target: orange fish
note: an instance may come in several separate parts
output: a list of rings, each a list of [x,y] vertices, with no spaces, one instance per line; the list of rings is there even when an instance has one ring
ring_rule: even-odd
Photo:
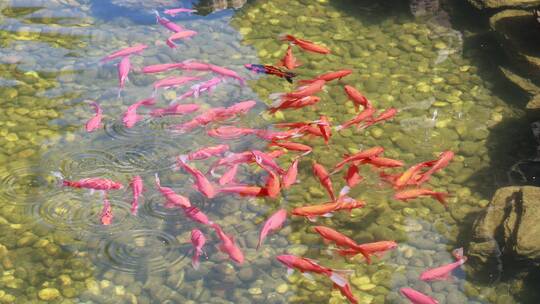
[[[415,182],[416,185],[420,185],[429,179],[431,175],[440,170],[446,167],[454,157],[454,153],[451,151],[445,151],[440,154],[438,158],[433,165],[428,171],[423,174],[419,180]]]
[[[363,151],[361,151],[352,155],[345,155],[345,157],[342,161],[335,165],[332,174],[337,172],[346,164],[350,162],[358,161],[375,157],[379,155],[384,152],[384,148],[377,146],[376,146]]]
[[[418,189],[413,189],[405,190],[395,193],[394,198],[394,199],[404,201],[417,198],[421,196],[430,196],[434,198],[446,207],[447,206],[446,197],[450,194],[443,192],[436,192],[432,190],[420,188],[416,188]]]
[[[299,83],[303,84],[307,83],[311,83],[317,80],[323,80],[327,82],[337,79],[341,79],[351,74],[354,71],[347,69],[342,70],[333,72],[329,72],[318,76],[313,79],[307,80],[300,80]]]
[[[322,115],[321,115],[318,122],[317,121],[317,125],[322,134],[326,145],[328,145],[329,140],[332,134],[331,133],[330,124],[326,116]]]
[[[279,38],[284,41],[289,41],[304,50],[311,52],[322,54],[330,54],[331,52],[329,49],[322,46],[318,45],[311,41],[297,38],[291,35],[284,35]]]
[[[415,182],[415,177],[419,175],[422,168],[434,165],[434,161],[426,161],[428,162],[423,162],[416,164],[412,166],[408,169],[395,180],[393,184],[395,189],[399,189],[404,187],[409,184],[411,184]]]
[[[364,110],[355,117],[336,127],[337,132],[338,131],[347,128],[353,125],[357,125],[363,122],[368,121],[373,115],[376,109],[372,108],[365,108]]]
[[[284,189],[288,189],[295,183],[296,183],[298,171],[298,167],[299,157],[296,157],[293,162],[282,177],[282,186]]]
[[[219,188],[219,192],[222,193],[232,193],[237,194],[241,196],[261,196],[261,194],[265,192],[263,192],[263,188],[257,186],[239,185],[229,185],[231,186],[226,186]]]
[[[370,102],[366,97],[353,87],[349,85],[344,85],[344,89],[350,100],[354,103],[356,111],[358,111],[360,106],[364,107],[365,109],[372,108],[372,106]]]
[[[188,165],[185,158],[179,157],[177,160],[177,166],[183,168],[187,172],[192,175],[195,180],[195,186],[199,192],[208,198],[213,198],[217,193],[214,187],[202,172],[195,168]]]
[[[404,165],[402,161],[381,157],[374,157],[366,159],[360,161],[360,163],[364,164],[368,164],[378,168],[388,168],[401,167]]]
[[[313,148],[309,146],[303,144],[292,142],[273,142],[268,145],[270,146],[275,146],[287,149],[287,150],[292,151],[304,152],[304,155],[309,154],[312,150]]]
[[[358,245],[357,248],[353,248],[341,250],[336,251],[341,255],[344,256],[363,254],[368,264],[371,264],[371,256],[374,255],[380,257],[386,252],[393,249],[397,248],[398,244],[393,241],[378,241],[380,242],[367,243]],[[356,250],[358,249],[362,249],[362,251]]]
[[[238,171],[239,164],[233,164],[233,165],[229,167],[227,171],[219,178],[218,183],[222,186],[231,183],[235,178]]]
[[[313,170],[313,174],[318,178],[320,182],[327,191],[332,200],[333,201],[337,201],[336,200],[331,180],[329,175],[327,171],[323,166],[319,164],[314,161],[313,164],[312,168]]]
[[[351,211],[352,209],[361,208],[365,207],[365,202],[347,197],[342,197],[336,202],[330,202],[322,204],[308,206],[298,207],[292,210],[291,214],[298,216],[304,216],[312,219],[318,216],[330,216],[334,212],[341,210],[347,210]]]
[[[363,177],[359,175],[359,173],[358,166],[352,164],[349,168],[345,176],[345,179],[348,187],[352,188],[358,184],[363,180]]]
[[[286,53],[284,57],[279,61],[278,65],[283,66],[290,70],[294,69],[297,67],[301,66],[301,65],[294,56],[292,52],[292,47],[293,46],[289,45]]]
[[[398,110],[394,108],[390,108],[385,111],[378,116],[367,122],[363,127],[364,128],[366,128],[377,123],[389,120],[391,119],[397,114]]]

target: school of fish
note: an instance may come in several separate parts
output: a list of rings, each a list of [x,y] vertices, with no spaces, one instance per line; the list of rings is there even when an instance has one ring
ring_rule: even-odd
[[[204,147],[184,155],[176,155],[176,164],[172,169],[190,175],[193,181],[193,188],[209,200],[219,195],[278,198],[282,191],[295,186],[301,187],[298,181],[298,167],[301,160],[313,151],[312,147],[292,141],[296,138],[307,136],[320,138],[326,145],[330,145],[333,132],[353,127],[358,131],[390,120],[399,113],[396,108],[376,109],[370,100],[352,85],[344,84],[343,92],[354,105],[357,114],[333,126],[329,117],[322,115],[315,121],[280,123],[273,126],[283,131],[255,129],[226,125],[207,130],[207,135],[216,139],[227,140],[252,135],[268,142],[269,151],[250,150],[232,152],[227,144]],[[423,186],[434,174],[448,166],[454,156],[453,151],[442,151],[436,159],[416,163],[399,172],[394,171],[405,166],[402,161],[384,157],[384,147],[375,146],[350,155],[343,155],[343,159],[329,170],[315,161],[311,162],[312,172],[328,195],[329,201],[290,209],[279,209],[262,224],[257,249],[261,247],[268,236],[280,230],[284,226],[288,216],[304,217],[313,222],[319,217],[329,217],[335,212],[362,208],[369,203],[348,196],[349,191],[365,179],[360,174],[360,166],[368,166],[395,190],[393,199],[405,202],[421,197],[430,197],[447,207],[448,193],[435,191]],[[176,75],[163,78],[154,82],[152,96],[134,103],[127,108],[122,117],[125,128],[132,128],[145,117],[137,113],[140,107],[154,108],[146,117],[157,118],[168,115],[187,115],[200,112],[200,106],[193,103],[178,103],[189,98],[199,98],[203,92],[210,93],[229,78],[243,86],[246,80],[235,71],[209,63],[187,60],[182,62],[161,64],[143,67],[139,71],[145,74],[153,74],[171,71],[209,73],[216,76],[207,80],[198,75]],[[229,234],[186,197],[162,185],[157,172],[154,177],[155,187],[163,197],[164,208],[181,208],[187,218],[214,232],[220,243],[218,248],[238,265],[245,262],[244,256],[233,235]],[[290,92],[270,94],[274,102],[268,109],[271,114],[279,110],[307,108],[322,100],[316,95],[324,90],[326,83],[343,79],[355,71],[348,69],[323,73],[312,79],[299,80],[300,85]],[[332,228],[323,226],[313,226],[313,232],[318,234],[326,244],[334,244],[329,250],[342,257],[363,256],[367,264],[373,263],[373,256],[379,257],[399,246],[394,240],[383,240],[361,244]],[[289,45],[278,66],[254,64],[245,64],[246,68],[255,73],[277,76],[291,82],[300,74],[290,71],[302,65],[293,55],[294,48],[319,55],[331,54],[331,50],[322,45],[286,34],[278,38]],[[296,270],[308,277],[315,274],[327,277],[333,286],[351,303],[358,303],[346,276],[353,271],[328,268],[309,258],[285,254],[275,258],[287,268],[289,274]],[[256,104],[256,100],[239,101],[228,107],[210,108],[182,123],[171,126],[169,131],[182,134],[210,124],[225,123],[232,118],[247,114]],[[99,177],[70,180],[65,179],[60,172],[54,172],[63,186],[101,191],[103,195],[103,207],[99,220],[104,226],[114,223],[113,208],[107,197],[107,192],[125,189],[121,182]],[[103,57],[101,63],[118,60],[119,98],[125,87],[132,69],[129,56],[142,55],[147,45],[135,44]],[[460,267],[467,259],[460,248],[453,251],[455,262],[424,271],[418,280],[428,281],[449,279],[452,271]],[[198,35],[196,31],[186,29],[155,12],[156,22],[173,33],[164,42],[171,48],[177,48],[179,41]],[[258,166],[266,175],[265,183],[259,185],[247,184],[237,181],[236,177],[239,166]],[[202,230],[193,228],[191,235],[193,268],[198,269],[207,239]],[[128,183],[132,193],[131,212],[136,217],[144,192],[143,177],[134,175]],[[178,89],[198,81],[167,107],[156,108],[158,90]],[[96,112],[85,124],[86,132],[94,132],[102,128],[103,110],[96,101],[86,101]],[[411,288],[401,288],[400,293],[414,304],[439,303],[434,299]],[[347,167],[344,177],[346,186],[336,193],[332,181],[336,173]],[[276,159],[288,152],[298,154],[286,169],[280,167]],[[173,17],[178,14],[196,12],[190,8],[165,9],[164,13]],[[196,162],[215,159],[207,173],[197,169]]]

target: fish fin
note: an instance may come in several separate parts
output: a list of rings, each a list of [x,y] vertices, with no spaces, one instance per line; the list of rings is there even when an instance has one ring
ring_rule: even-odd
[[[333,213],[326,213],[322,215],[322,216],[326,218],[330,218],[333,217]]]
[[[339,194],[339,198],[340,198],[346,195],[350,192],[351,188],[349,186],[345,186],[340,190]]]
[[[289,268],[287,268],[287,277],[288,277],[293,274],[294,270],[295,269]]]
[[[440,202],[440,203],[446,207],[447,207],[447,204],[446,199],[449,195],[448,193],[440,192],[435,192],[434,195],[435,199]]]
[[[293,78],[294,76],[285,75],[285,79],[288,80],[286,81],[292,84],[293,82],[292,76]]]
[[[337,285],[343,287],[347,285],[348,283],[348,282],[345,278],[338,274],[334,272],[332,272],[331,276],[330,274],[330,279]]]
[[[311,281],[314,281],[314,277],[310,274],[306,272],[303,272],[302,275],[307,279]]]
[[[311,222],[316,222],[317,217],[315,216],[306,216],[307,219]]]
[[[196,255],[194,255],[192,259],[192,265],[195,270],[198,270],[200,265],[199,257]]]

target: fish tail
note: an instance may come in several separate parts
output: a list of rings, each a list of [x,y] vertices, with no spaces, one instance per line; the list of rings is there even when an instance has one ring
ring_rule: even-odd
[[[155,173],[155,181],[157,186],[160,187],[160,180],[158,174],[159,173]]]
[[[447,205],[446,198],[448,197],[448,193],[441,192],[437,192],[433,194],[436,200],[438,201],[446,207]]]
[[[333,271],[332,271],[329,277],[336,285],[343,287],[347,285],[348,283],[347,279],[344,278],[344,277],[337,273]]]
[[[199,252],[195,251],[192,258],[192,265],[195,270],[199,269],[200,263],[200,256]]]
[[[278,39],[282,40],[283,41],[288,41],[293,42],[295,39],[292,35],[288,34],[280,34],[279,36],[278,34]]]
[[[169,47],[174,49],[175,47],[176,49],[176,45],[171,39],[168,39],[167,38],[166,43]]]

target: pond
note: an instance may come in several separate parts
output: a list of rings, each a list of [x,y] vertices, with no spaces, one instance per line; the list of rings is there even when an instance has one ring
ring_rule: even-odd
[[[502,60],[494,41],[484,35],[470,7],[456,0],[425,13],[403,1],[258,0],[252,1],[94,0],[14,0],[0,3],[0,98],[2,105],[0,124],[0,258],[1,262],[0,303],[348,303],[328,274],[303,275],[299,270],[287,275],[287,267],[275,257],[286,254],[314,260],[320,265],[341,271],[358,303],[409,303],[399,289],[409,287],[445,303],[535,303],[539,293],[519,278],[502,277],[500,268],[482,279],[467,271],[467,263],[452,272],[453,279],[425,282],[418,278],[423,271],[454,262],[453,250],[465,246],[475,217],[486,206],[497,188],[508,183],[507,170],[514,163],[533,154],[521,94],[502,82],[492,63]],[[357,163],[359,182],[345,195],[366,203],[363,207],[312,218],[290,214],[294,208],[331,202],[327,193],[328,179],[319,171],[323,185],[311,169],[316,162],[328,170],[335,195],[345,188],[348,169],[334,173],[332,168],[345,157],[375,147],[384,147],[383,157],[402,161],[402,168],[383,168],[368,164],[371,157]],[[406,201],[396,200],[392,177],[419,163],[437,159],[445,150],[455,153],[449,164],[431,176],[421,187],[448,194],[447,207],[428,195]],[[398,248],[387,248],[368,264],[361,253],[344,258],[314,230],[315,225],[333,228],[359,244],[395,240]],[[279,93],[295,92],[301,80],[313,79],[320,74],[351,69],[351,74],[325,82],[310,104],[279,105]],[[367,109],[354,104],[344,89],[347,84],[366,96],[376,116],[392,108],[398,112],[372,124],[347,127],[343,124]],[[299,66],[294,67],[291,84],[280,74],[253,73],[244,64],[277,66],[290,46]],[[109,179],[123,184],[122,189],[103,192],[66,186],[66,181],[79,181],[87,178]],[[259,233],[266,219],[281,209],[289,211],[283,227],[271,232],[258,249]],[[198,269],[192,267],[192,232],[196,228],[206,237]],[[285,190],[279,188],[279,169],[287,170],[298,159],[298,180]],[[210,158],[181,163],[185,156],[201,148],[228,145]],[[168,40],[174,32],[156,21],[156,14],[193,33],[193,37]],[[295,142],[311,147],[311,154],[269,145],[269,136],[280,142]],[[152,111],[172,104],[191,106],[183,115],[151,115]],[[325,55],[301,48],[302,42],[283,41],[286,33],[331,51]],[[145,44],[143,51],[105,61],[101,59],[123,48]],[[102,109],[102,122],[90,133],[84,126],[95,114],[92,101]],[[168,204],[155,178],[185,199]],[[136,207],[132,204],[132,180],[139,175],[144,186]],[[145,73],[142,67],[171,63],[183,63],[161,73]],[[125,126],[125,113],[131,104],[154,97],[129,116],[134,126]],[[169,76],[185,76],[178,85],[155,86],[155,82]],[[222,243],[226,239],[242,252],[242,263]],[[122,89],[118,77],[127,64],[126,57],[132,66]],[[243,151],[248,158],[237,166],[226,162]],[[308,122],[303,130],[281,128],[285,123]],[[165,10],[180,7],[197,10],[169,16]],[[228,173],[235,173],[228,185],[220,186],[217,180]],[[242,101],[256,101],[244,110],[229,110]],[[227,109],[207,119],[200,115],[216,109]],[[213,224],[193,219],[200,210]],[[225,190],[236,183],[245,188]],[[198,61],[204,68],[188,68]],[[182,205],[188,199],[194,210]],[[324,134],[332,133],[326,144]]]

